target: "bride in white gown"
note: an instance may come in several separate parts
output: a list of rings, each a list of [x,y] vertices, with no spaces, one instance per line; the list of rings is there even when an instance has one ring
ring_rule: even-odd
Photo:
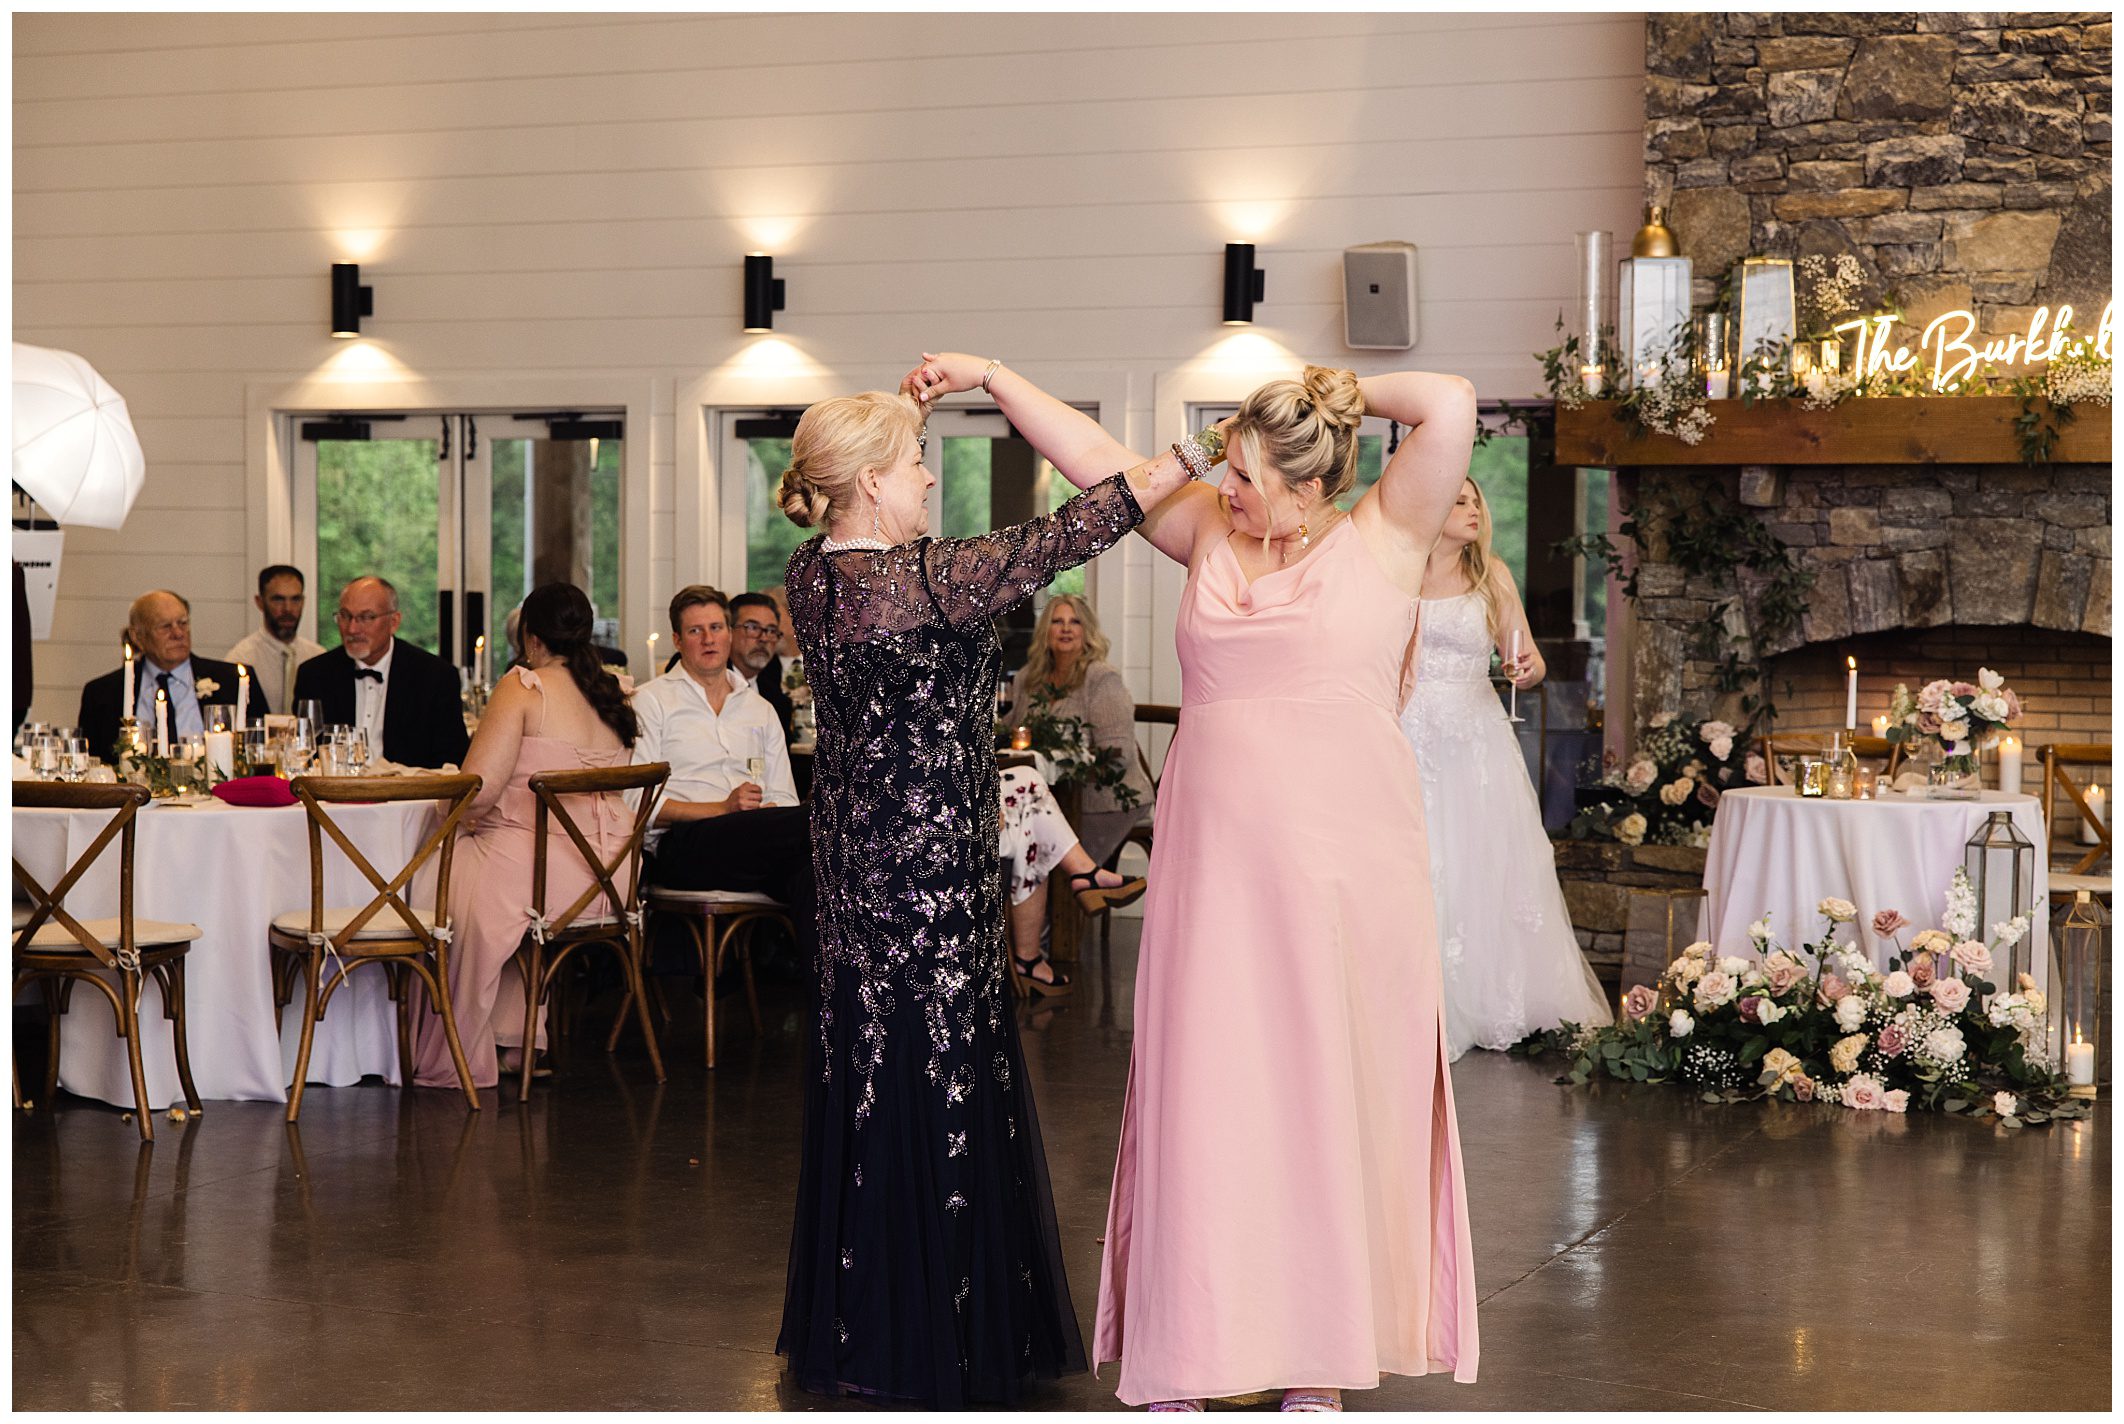
[[[1400,719],[1420,766],[1443,973],[1448,1050],[1456,1061],[1471,1045],[1497,1050],[1564,1021],[1605,1024],[1613,1020],[1606,997],[1579,950],[1557,880],[1554,853],[1504,707],[1488,680],[1491,651],[1506,654],[1516,629],[1522,654],[1506,661],[1505,672],[1523,692],[1546,675],[1509,572],[1490,555],[1491,527],[1486,503],[1473,480],[1468,480],[1430,558],[1423,581],[1420,619],[1410,647],[1413,682]]]

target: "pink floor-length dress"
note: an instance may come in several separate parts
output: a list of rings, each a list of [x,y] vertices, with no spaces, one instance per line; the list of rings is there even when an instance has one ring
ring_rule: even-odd
[[[530,926],[537,801],[527,782],[539,773],[623,766],[632,758],[627,748],[591,750],[558,738],[524,736],[508,784],[474,829],[460,835],[454,854],[448,898],[453,935],[449,979],[453,1011],[475,1088],[495,1087],[498,1079],[497,1046],[521,1046],[524,1003],[521,975],[508,964]],[[568,810],[592,846],[609,862],[631,829],[631,808],[617,795],[569,797]],[[556,920],[593,881],[592,872],[556,822],[549,829],[546,914]],[[418,1086],[457,1087],[457,1078],[439,1016],[426,1011],[425,995],[420,995],[414,1078]],[[579,919],[611,914],[602,896],[587,907]],[[517,673],[535,688],[537,675],[521,668]]]
[[[1399,664],[1417,613],[1345,519],[1306,558],[1248,584],[1227,539],[1192,567],[1177,619],[1184,713],[1161,783],[1135,1000],[1133,1056],[1109,1213],[1096,1327],[1095,1361],[1121,1360],[1118,1397],[1130,1405],[1298,1386],[1370,1388],[1384,1375],[1446,1371],[1472,1382],[1478,1362],[1474,1274],[1459,1144],[1443,1042],[1442,992],[1417,763],[1397,723]]]

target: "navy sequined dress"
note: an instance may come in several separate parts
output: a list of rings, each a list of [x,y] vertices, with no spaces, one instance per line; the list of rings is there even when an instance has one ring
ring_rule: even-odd
[[[816,709],[818,729],[810,819],[818,898],[817,1022],[809,1050],[798,1195],[779,1348],[801,1388],[940,1407],[1014,1402],[1028,1379],[1084,1370],[1085,1354],[1065,1278],[1049,1178],[1015,1022],[1005,935],[1005,894],[998,857],[999,795],[993,728],[1001,652],[990,620],[1119,540],[1143,518],[1124,480],[1116,475],[1042,518],[976,538],[826,552],[816,537],[790,556],[786,591]]]

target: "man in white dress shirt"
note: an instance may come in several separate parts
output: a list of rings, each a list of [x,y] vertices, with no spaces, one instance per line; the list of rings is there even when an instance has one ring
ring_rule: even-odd
[[[752,682],[730,667],[731,627],[726,598],[714,590],[697,584],[678,591],[670,605],[670,622],[679,653],[678,665],[638,688],[632,700],[642,729],[633,749],[635,763],[668,762],[672,769],[649,831],[652,882],[672,888],[766,892],[790,907],[807,961],[815,947],[815,902],[807,808],[799,805],[780,720]]]
[[[305,576],[290,565],[271,565],[259,572],[254,603],[263,616],[263,624],[231,648],[224,660],[248,666],[272,713],[290,713],[296,669],[305,661],[326,651],[322,645],[299,635],[306,594]]]

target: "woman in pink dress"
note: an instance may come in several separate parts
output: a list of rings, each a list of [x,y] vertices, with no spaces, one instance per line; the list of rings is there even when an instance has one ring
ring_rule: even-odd
[[[1310,366],[1301,381],[1276,381],[1252,393],[1223,432],[1230,467],[1219,488],[1200,482],[1169,498],[1141,527],[1157,548],[1189,568],[1176,631],[1184,684],[1181,726],[1165,765],[1136,988],[1134,1052],[1107,1227],[1093,1359],[1122,1361],[1118,1395],[1126,1404],[1199,1411],[1206,1399],[1282,1388],[1285,1410],[1339,1410],[1341,1389],[1375,1387],[1383,1374],[1477,1373],[1475,1297],[1467,1208],[1443,1039],[1442,995],[1417,763],[1397,724],[1399,671],[1426,562],[1466,472],[1475,426],[1475,392],[1459,377],[1411,372],[1371,378]],[[1014,427],[1076,485],[1141,462],[1095,423],[1008,370],[966,355],[926,356],[908,386],[926,399],[983,383]],[[1358,423],[1367,412],[1412,427],[1377,484],[1345,515],[1334,503],[1354,485]]]
[[[481,775],[482,785],[455,851],[449,898],[453,934],[449,970],[451,1001],[475,1088],[496,1087],[500,1049],[521,1053],[525,1004],[522,976],[511,961],[530,926],[536,803],[528,778],[543,772],[625,766],[639,729],[635,714],[614,676],[605,670],[591,645],[592,607],[585,594],[571,584],[545,584],[524,599],[520,624],[524,662],[496,686],[466,756],[464,770]],[[621,796],[572,797],[568,809],[595,850],[608,861],[625,842],[633,814]],[[593,882],[591,869],[556,824],[549,833],[546,904],[551,914],[565,908]],[[458,1087],[439,1017],[421,1013],[414,1077],[420,1087]],[[601,898],[583,911],[586,916],[611,913]]]

